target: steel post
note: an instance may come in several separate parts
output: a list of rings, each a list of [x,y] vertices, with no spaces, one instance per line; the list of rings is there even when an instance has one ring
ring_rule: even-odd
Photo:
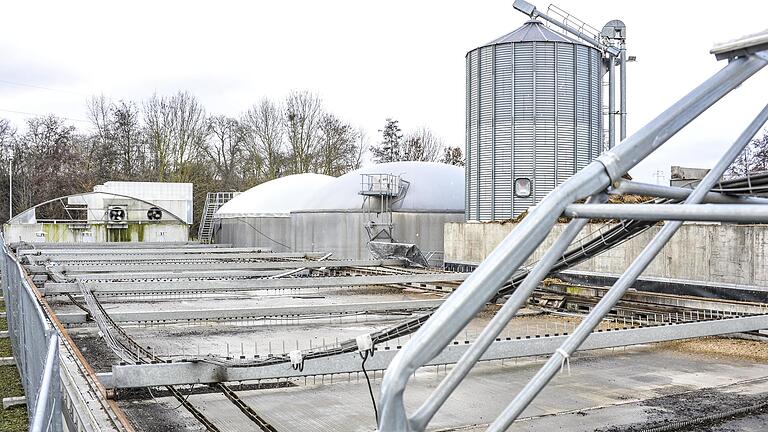
[[[58,374],[53,375],[56,370],[55,365],[58,361],[58,336],[53,331],[48,342],[48,346],[42,378],[38,393],[36,397],[35,411],[32,418],[33,423],[29,431],[40,432],[48,429],[48,420],[54,415],[59,415],[54,410],[50,410],[49,403],[56,403],[51,398],[51,394],[52,380],[59,380]],[[49,410],[51,411],[48,415]]]
[[[626,56],[626,46],[622,40],[620,47],[619,59],[620,65],[620,113],[619,111],[620,119],[620,141],[623,141],[626,137],[626,132],[627,128],[626,123],[626,118],[627,114],[626,109],[626,63],[627,65]]]
[[[607,59],[608,63],[608,79],[609,83],[608,90],[608,148],[611,149],[615,146],[615,138],[616,134],[615,127],[615,58],[609,55]]]

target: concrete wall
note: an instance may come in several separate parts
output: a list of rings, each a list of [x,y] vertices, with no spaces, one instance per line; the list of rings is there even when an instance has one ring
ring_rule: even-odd
[[[221,225],[215,235],[216,243],[230,243],[236,246],[257,246],[270,247],[275,251],[285,251],[290,250],[268,239],[268,237],[291,247],[295,251],[324,251],[333,252],[335,258],[346,259],[365,259],[370,257],[367,248],[368,236],[364,226],[366,214],[360,211],[329,211],[325,212],[293,212],[289,218],[253,218],[221,219]],[[394,227],[394,236],[397,241],[417,244],[424,253],[443,250],[443,225],[447,222],[458,222],[464,219],[464,213],[416,213],[394,212],[393,217]]]
[[[236,247],[259,247],[270,248],[275,252],[287,252],[293,248],[293,238],[291,230],[291,217],[243,217],[245,218],[216,219],[214,237],[216,243],[224,243],[231,244]]]
[[[650,265],[643,275],[655,277],[717,283],[759,286],[768,286],[768,266],[766,262],[768,243],[768,225],[731,225],[685,224]],[[447,223],[445,227],[445,262],[476,264],[483,260],[516,225],[511,223],[504,224],[492,223]],[[653,235],[657,233],[660,227],[656,226],[636,237],[574,268],[576,270],[620,274],[642,250]],[[563,230],[566,224],[557,224],[542,246],[534,254],[529,263],[540,258],[544,251]],[[588,224],[582,234],[589,234],[604,226],[600,224]]]
[[[46,241],[50,243],[69,242],[83,242],[82,232],[87,231],[92,233],[92,241],[98,242],[184,242],[189,240],[189,226],[185,224],[176,222],[168,223],[162,222],[158,223],[129,223],[126,229],[107,229],[106,224],[91,224],[87,230],[79,229],[71,229],[69,225],[64,223],[5,224],[3,228],[5,239],[9,242],[33,242],[38,241],[35,232],[44,232]]]

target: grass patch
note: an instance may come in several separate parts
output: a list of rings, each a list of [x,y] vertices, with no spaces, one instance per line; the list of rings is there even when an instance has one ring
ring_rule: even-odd
[[[9,338],[0,338],[0,357],[8,357],[12,356],[12,349],[11,345],[10,340]]]
[[[28,430],[27,410],[25,406],[18,406],[6,410],[0,407],[0,431],[5,432],[19,432]],[[19,396],[24,395],[23,388],[15,366],[0,366],[0,398]]]
[[[18,406],[7,409],[0,408],[0,432],[20,432],[27,431],[29,426],[26,406]],[[0,366],[0,399],[10,397],[23,396],[24,392],[18,372],[15,366]],[[10,339],[5,338],[0,340],[0,356],[6,357],[12,355]],[[0,330],[7,330],[7,320],[4,318],[0,318]],[[4,301],[0,301],[0,312],[5,312],[5,305]]]

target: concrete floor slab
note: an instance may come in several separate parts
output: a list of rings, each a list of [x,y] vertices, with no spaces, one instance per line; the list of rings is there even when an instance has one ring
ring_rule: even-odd
[[[524,417],[535,417],[620,404],[625,409],[616,413],[605,411],[588,417],[573,413],[538,422],[553,422],[551,427],[536,430],[593,430],[597,427],[645,421],[648,413],[629,402],[705,388],[729,385],[742,381],[768,376],[768,365],[735,359],[721,359],[659,349],[655,345],[622,350],[597,352],[578,356],[572,361],[572,375],[560,374],[524,413]],[[370,398],[364,380],[351,375],[351,381],[336,378],[333,385],[302,385],[293,388],[239,392],[240,396],[279,430],[336,431],[369,431],[375,429]],[[484,364],[479,366],[458,389],[430,424],[432,430],[484,425],[492,421],[540,366],[541,362],[527,361]],[[431,367],[417,373],[406,393],[406,405],[412,412],[445,375]],[[204,405],[224,398],[220,395],[199,395]],[[533,423],[519,422],[513,430],[531,430]],[[377,375],[373,391],[378,395],[381,375]],[[586,418],[581,423],[571,420],[577,416]]]

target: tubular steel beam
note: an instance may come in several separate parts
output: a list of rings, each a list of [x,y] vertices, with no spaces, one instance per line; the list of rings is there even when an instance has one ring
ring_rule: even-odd
[[[263,278],[277,275],[284,272],[284,270],[262,270],[258,271],[238,270],[230,270],[206,271],[203,270],[199,271],[187,271],[170,273],[166,271],[148,272],[85,273],[68,276],[72,279],[79,281],[137,281],[160,280],[218,280],[252,278]]]
[[[567,362],[571,353],[575,352],[593,330],[611,310],[682,225],[681,221],[672,221],[665,224],[592,310],[542,367],[489,427],[490,431],[498,432],[505,431],[555,375],[564,362]],[[768,120],[768,104],[739,136],[696,187],[682,206],[699,204],[710,190],[714,187],[726,170]],[[768,207],[757,205],[709,205],[713,207]]]
[[[521,307],[526,303],[527,299],[547,274],[557,260],[561,258],[567,248],[586,224],[587,220],[580,219],[570,222],[564,231],[555,241],[553,245],[533,267],[531,271],[492,319],[473,345],[465,353],[457,363],[455,368],[442,380],[433,394],[416,412],[411,421],[414,429],[425,429],[430,420],[461,382],[475,364],[492,344]],[[590,198],[588,202],[603,202],[608,198],[604,193]]]
[[[628,194],[644,195],[649,196],[681,200],[685,200],[691,193],[693,189],[650,184],[646,183],[624,180],[615,181],[608,193],[613,195]],[[703,202],[717,204],[759,204],[763,205],[768,204],[768,198],[745,196],[730,195],[716,192],[708,192],[705,196]]]
[[[393,360],[382,381],[379,408],[379,431],[406,431],[411,429],[403,398],[408,380],[414,371],[438,355],[495,294],[501,286],[541,244],[568,204],[603,191],[667,141],[675,134],[723,97],[765,66],[768,60],[758,55],[733,59],[722,69],[658,116],[644,127],[612,149],[608,150],[548,194],[495,249],[414,335],[407,345]]]
[[[575,218],[600,218],[634,220],[661,221],[659,220],[676,221],[726,222],[747,223],[768,223],[768,206],[764,204],[570,204],[563,213],[564,216]]]
[[[168,310],[146,311],[112,312],[108,315],[116,322],[166,322],[189,321],[231,321],[271,317],[288,317],[312,315],[337,314],[368,312],[409,311],[438,308],[444,300],[414,300],[362,303],[328,304],[278,306],[255,308],[223,309]],[[62,323],[69,324],[86,323],[86,312],[74,312],[72,313],[58,313],[57,316]]]
[[[355,352],[329,357],[305,360],[303,371],[294,370],[289,363],[252,367],[228,367],[199,362],[185,362],[137,365],[113,365],[111,374],[100,374],[104,386],[112,388],[125,388],[202,383],[228,382],[296,377],[340,373],[360,372],[360,356]],[[768,327],[768,315],[754,316],[626,329],[592,333],[581,347],[582,351],[660,342],[756,330]],[[495,341],[482,356],[480,360],[495,360],[545,355],[552,354],[567,337],[566,334]],[[473,344],[454,344],[447,347],[437,356],[424,365],[440,365],[456,363]],[[385,370],[400,350],[389,350],[379,347],[373,356],[368,358],[366,365],[367,370]]]
[[[120,253],[134,253],[139,254],[148,251],[154,252],[161,251],[172,251],[194,253],[202,253],[215,252],[219,250],[242,251],[246,252],[261,251],[269,252],[271,248],[233,248],[227,244],[218,244],[218,245],[175,242],[161,243],[157,242],[115,243],[92,243],[11,243],[11,247],[16,249],[17,254],[21,255],[26,254],[35,254],[39,252],[94,253],[102,252],[106,250],[113,251]]]
[[[384,260],[338,260],[316,261],[285,261],[263,262],[199,263],[145,263],[129,264],[125,263],[89,264],[66,264],[60,267],[67,276],[83,273],[135,272],[168,271],[178,272],[183,271],[200,271],[201,268],[209,271],[214,270],[256,270],[279,269],[315,268],[359,266],[363,267],[380,266],[393,266],[404,265],[405,261],[401,259],[388,259]],[[38,267],[30,270],[40,270]],[[41,266],[28,266],[32,268]]]
[[[202,261],[260,259],[290,258],[311,259],[321,258],[325,254],[313,253],[283,253],[261,252],[231,252],[198,254],[178,253],[165,253],[157,252],[142,254],[115,254],[106,251],[96,254],[50,254],[44,253],[37,255],[26,255],[30,261],[50,261],[58,263],[95,262],[132,262],[155,261]]]
[[[273,290],[282,289],[323,288],[399,284],[432,284],[444,282],[460,282],[466,279],[470,273],[421,273],[417,274],[376,275],[327,277],[285,278],[281,279],[259,279],[184,281],[130,282],[83,282],[86,287],[97,295],[101,293],[133,293],[141,295],[151,294],[155,292],[164,293],[172,292],[177,293],[182,293],[186,291],[201,292]],[[46,282],[42,291],[45,295],[68,294],[80,293],[79,283],[60,283]]]

